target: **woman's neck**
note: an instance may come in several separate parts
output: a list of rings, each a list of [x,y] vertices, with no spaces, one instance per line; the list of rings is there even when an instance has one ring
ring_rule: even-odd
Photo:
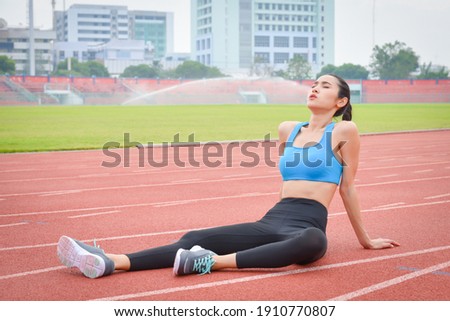
[[[320,115],[312,114],[310,117],[308,128],[312,130],[320,130],[324,128],[329,124],[332,122],[332,115],[324,114]]]

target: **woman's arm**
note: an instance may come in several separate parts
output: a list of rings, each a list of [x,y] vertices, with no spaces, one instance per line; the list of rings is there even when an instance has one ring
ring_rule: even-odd
[[[359,158],[360,145],[358,129],[354,123],[345,121],[340,124],[339,136],[340,146],[340,152],[344,166],[343,169],[343,174],[339,190],[345,207],[352,226],[359,241],[362,246],[367,249],[378,249],[389,248],[400,245],[393,240],[380,238],[378,239],[371,239],[365,229],[361,217],[359,198],[354,185],[354,181],[358,166]]]
[[[285,121],[281,123],[280,124],[278,128],[279,146],[279,156],[283,155],[286,142],[291,132],[295,126],[298,122],[292,121]],[[282,198],[283,184],[281,184],[279,195],[280,201]]]

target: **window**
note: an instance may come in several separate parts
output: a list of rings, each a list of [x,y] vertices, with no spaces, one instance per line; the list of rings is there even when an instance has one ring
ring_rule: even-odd
[[[289,47],[289,37],[274,37],[274,47],[283,48]]]
[[[306,53],[296,53],[295,52],[294,57],[301,57],[306,61],[308,61],[308,54]]]
[[[294,48],[308,48],[309,46],[309,41],[308,37],[294,37],[294,45],[293,43]]]
[[[270,63],[270,53],[264,52],[255,52],[255,63]]]
[[[270,37],[268,36],[255,36],[255,47],[270,47]]]
[[[277,64],[284,64],[289,62],[289,53],[275,53],[274,56],[274,63]]]
[[[117,58],[126,59],[128,59],[132,56],[131,55],[130,51],[126,50],[118,50],[117,54]]]

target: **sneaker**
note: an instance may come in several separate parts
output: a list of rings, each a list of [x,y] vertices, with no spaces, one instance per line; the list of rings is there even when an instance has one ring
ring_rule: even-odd
[[[77,267],[86,277],[93,278],[97,278],[109,275],[115,270],[115,265],[113,261],[105,255],[104,251],[98,247],[94,246],[90,246],[84,243],[66,236],[62,236],[59,240],[57,247],[57,255],[61,263],[70,268],[73,267]]]
[[[188,250],[184,249],[179,249],[176,254],[173,271],[174,275],[185,275],[189,274],[198,273],[201,275],[211,273],[211,269],[215,262],[212,256],[216,255],[215,253],[209,250],[204,249],[197,245]]]

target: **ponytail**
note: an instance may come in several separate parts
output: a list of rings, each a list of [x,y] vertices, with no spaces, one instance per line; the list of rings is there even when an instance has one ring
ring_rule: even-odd
[[[351,121],[352,119],[352,106],[350,102],[348,102],[345,106],[336,111],[336,113],[332,116],[335,117],[342,116],[342,120],[347,121]]]
[[[347,104],[335,112],[334,117],[337,117],[342,115],[342,120],[347,121],[351,121],[352,119],[352,106],[350,102],[350,90],[349,86],[346,81],[342,78],[338,76],[333,74],[328,74],[331,76],[335,77],[338,81],[339,90],[338,94],[338,98],[347,98],[348,100]]]
[[[349,103],[348,103],[345,111],[344,112],[342,119],[346,121],[351,121],[352,119],[352,105]]]

